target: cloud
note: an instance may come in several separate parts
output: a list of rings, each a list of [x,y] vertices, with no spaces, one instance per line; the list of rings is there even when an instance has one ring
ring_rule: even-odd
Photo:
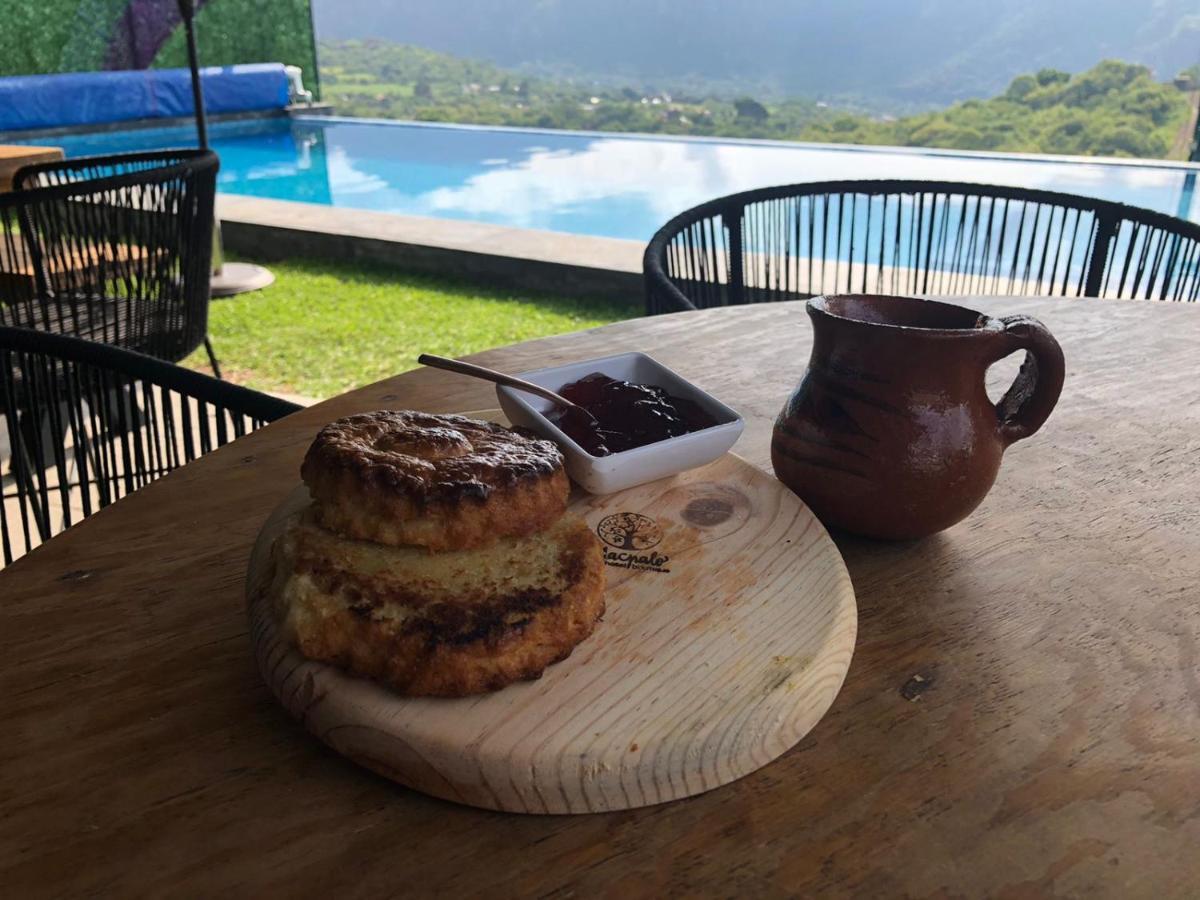
[[[709,199],[751,188],[806,181],[894,178],[1003,184],[1089,195],[1177,214],[1184,176],[1178,169],[1107,164],[939,155],[913,151],[752,144],[570,135],[554,136],[555,148],[545,147],[546,135],[530,134],[528,144],[497,155],[485,130],[463,130],[455,140],[478,143],[478,157],[458,153],[452,165],[436,159],[354,159],[340,146],[336,127],[327,130],[327,164],[335,205],[385,210],[398,213],[469,219],[515,226],[644,239],[674,214]]]

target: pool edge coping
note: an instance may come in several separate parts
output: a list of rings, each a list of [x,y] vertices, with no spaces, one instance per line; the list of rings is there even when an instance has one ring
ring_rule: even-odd
[[[396,126],[429,129],[502,132],[549,136],[565,134],[596,139],[619,139],[731,145],[824,151],[839,151],[893,155],[914,155],[949,158],[982,159],[1011,162],[1110,166],[1120,168],[1158,168],[1200,173],[1200,162],[1139,157],[1097,156],[948,148],[883,144],[860,144],[694,134],[683,135],[661,132],[632,132],[542,128],[531,126],[501,125],[346,116],[332,113],[298,111],[292,118],[299,123]]]
[[[260,262],[307,256],[380,262],[420,274],[448,275],[513,290],[525,290],[574,297],[617,297],[624,295],[640,304],[642,297],[641,259],[646,245],[643,241],[536,230],[473,221],[426,217],[328,206],[321,204],[219,193],[217,207],[225,248]]]

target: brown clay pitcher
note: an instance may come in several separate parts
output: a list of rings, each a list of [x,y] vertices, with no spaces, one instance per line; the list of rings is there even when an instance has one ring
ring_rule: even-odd
[[[1057,342],[1041,322],[1026,316],[993,318],[959,306],[904,297],[851,295],[813,298],[806,306],[815,332],[808,370],[778,417],[772,440],[772,460],[776,475],[811,507],[824,524],[865,536],[888,539],[913,539],[940,531],[963,519],[983,500],[994,481],[1007,446],[1036,432],[1051,414],[1064,382],[1064,357]],[[984,384],[987,367],[1016,350],[1026,350],[1025,362],[1012,386],[997,405],[989,401]]]

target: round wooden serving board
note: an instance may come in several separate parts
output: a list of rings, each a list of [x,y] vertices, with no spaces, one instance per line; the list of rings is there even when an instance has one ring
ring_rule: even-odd
[[[300,486],[268,519],[253,550],[246,583],[255,654],[265,680],[285,707],[316,736],[347,757],[408,787],[454,801],[492,809],[532,813],[581,813],[625,809],[691,796],[728,783],[767,764],[799,742],[829,708],[845,677],[854,647],[857,620],[853,589],[839,552],[813,514],[784,485],[737,457],[729,455],[703,468],[608,496],[574,495],[571,508],[618,547],[606,543],[607,611],[593,635],[536,681],[515,684],[495,693],[460,699],[404,698],[324,664],[308,661],[279,637],[262,589],[270,577],[270,549],[286,516],[310,499]]]

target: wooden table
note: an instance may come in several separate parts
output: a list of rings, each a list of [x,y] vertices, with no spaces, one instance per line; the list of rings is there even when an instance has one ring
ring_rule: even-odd
[[[0,144],[0,192],[13,190],[13,177],[18,169],[24,166],[36,163],[59,161],[64,158],[63,150],[59,147],[27,145],[8,145]]]
[[[695,799],[623,813],[577,817],[520,817],[460,807],[410,792],[341,760],[290,720],[264,688],[251,660],[241,582],[251,542],[268,512],[295,483],[301,457],[317,426],[339,415],[384,406],[458,411],[493,405],[490,388],[430,369],[408,373],[306,410],[200,460],[92,517],[0,574],[0,685],[5,699],[0,751],[0,893],[21,897],[73,893],[209,895],[441,894],[665,896],[668,892],[739,895],[1195,897],[1200,882],[1200,307],[1152,302],[978,300],[990,312],[1036,314],[1060,337],[1069,363],[1064,398],[1041,434],[1010,449],[997,486],[973,518],[943,534],[911,545],[838,538],[859,596],[859,639],[847,682],[828,716],[789,754],[752,776]],[[636,348],[648,351],[744,412],[749,424],[737,451],[766,467],[771,420],[805,365],[811,332],[800,305],[788,304],[643,319],[479,355],[484,364],[515,370]]]
[[[58,245],[46,244],[42,249],[42,269],[48,282],[54,287],[102,284],[115,279],[135,279],[142,273],[152,273],[169,254],[165,248],[148,249],[139,245],[111,244],[81,246],[77,240],[67,240]],[[0,298],[33,297],[37,290],[37,267],[24,242],[14,241],[9,247],[0,242]],[[38,323],[39,329],[86,336],[86,329],[74,324],[69,328],[63,328],[61,323]],[[114,301],[108,300],[104,303],[108,317],[112,317]],[[33,323],[23,323],[23,327],[34,327]]]

